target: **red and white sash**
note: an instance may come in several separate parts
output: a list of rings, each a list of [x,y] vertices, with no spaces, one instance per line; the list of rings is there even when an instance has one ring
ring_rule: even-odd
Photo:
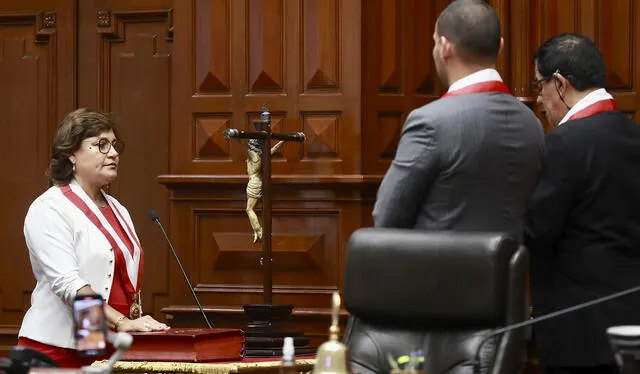
[[[570,120],[578,119],[609,111],[617,110],[617,106],[612,96],[604,89],[599,89],[590,93],[583,98],[572,108],[568,112],[559,123],[558,126]]]
[[[512,94],[511,90],[501,81],[487,81],[483,82],[475,83],[460,89],[448,92],[441,98],[463,94],[475,93],[494,92],[501,92],[509,94]]]
[[[485,69],[464,77],[453,83],[446,94],[442,96],[442,98],[464,94],[492,92],[501,92],[509,94],[512,94],[511,90],[504,84],[498,72],[494,69]]]
[[[98,208],[79,185],[74,180],[68,185],[60,187],[65,197],[69,200],[84,213],[87,218],[100,230],[114,250],[114,254],[118,257],[118,260],[126,265],[126,272],[122,273],[125,287],[128,294],[132,295],[138,292],[140,288],[142,276],[144,255],[138,239],[134,232],[114,203],[110,201],[108,196],[103,193],[105,198],[133,245],[134,249],[133,253],[131,253],[112,227]]]

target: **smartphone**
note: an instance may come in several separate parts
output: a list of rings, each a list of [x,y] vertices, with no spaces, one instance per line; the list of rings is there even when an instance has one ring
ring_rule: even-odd
[[[95,294],[90,295],[76,295],[73,305],[74,329],[75,345],[77,352],[80,356],[99,356],[107,353],[107,320],[104,309],[104,300],[101,295]]]

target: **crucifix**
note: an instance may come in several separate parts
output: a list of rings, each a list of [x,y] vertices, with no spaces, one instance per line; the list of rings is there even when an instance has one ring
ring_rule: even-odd
[[[262,242],[262,256],[259,263],[263,268],[263,288],[264,304],[244,304],[243,308],[250,321],[245,332],[245,347],[244,356],[249,357],[272,357],[281,355],[282,340],[288,336],[293,338],[297,354],[307,354],[315,352],[315,348],[305,347],[309,341],[301,332],[291,331],[287,321],[293,309],[293,305],[272,305],[272,242],[271,157],[286,141],[305,142],[305,136],[303,132],[291,133],[272,133],[271,128],[271,115],[268,108],[265,104],[260,115],[260,120],[253,123],[256,131],[246,131],[235,129],[226,129],[223,134],[226,139],[247,139],[247,171],[249,179],[247,185],[247,199],[246,212],[253,230],[253,242]],[[257,201],[262,197],[262,226],[254,211]],[[277,144],[271,147],[271,140],[278,140]]]
[[[306,137],[303,132],[291,133],[272,133],[271,128],[271,114],[265,103],[260,114],[260,120],[253,123],[256,131],[247,132],[236,129],[226,129],[223,134],[226,139],[248,139],[247,146],[247,170],[249,178],[247,186],[247,204],[246,211],[254,232],[253,237],[254,242],[262,241],[262,256],[260,262],[263,267],[264,279],[263,287],[265,304],[272,304],[272,222],[271,209],[272,205],[271,196],[271,156],[282,146],[285,141],[304,142]],[[260,196],[262,199],[262,227],[253,209]],[[271,140],[280,140],[272,149]]]

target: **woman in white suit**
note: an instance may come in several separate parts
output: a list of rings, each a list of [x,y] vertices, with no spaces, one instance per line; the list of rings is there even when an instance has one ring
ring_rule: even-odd
[[[144,256],[129,213],[117,200],[104,192],[103,188],[116,178],[121,154],[125,150],[113,120],[103,113],[86,109],[79,109],[67,115],[60,125],[53,141],[51,158],[48,172],[50,187],[31,204],[24,222],[24,233],[32,267],[37,283],[31,298],[31,306],[25,315],[19,334],[18,344],[36,349],[48,355],[62,367],[78,367],[89,364],[97,358],[81,358],[74,349],[73,319],[71,306],[76,295],[100,294],[105,301],[105,312],[111,329],[119,331],[143,331],[166,330],[168,326],[142,314],[140,292]]]

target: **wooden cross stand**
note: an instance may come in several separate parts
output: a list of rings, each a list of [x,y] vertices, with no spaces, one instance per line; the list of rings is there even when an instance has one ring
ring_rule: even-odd
[[[284,337],[293,336],[297,354],[315,353],[315,349],[306,347],[310,339],[304,337],[303,333],[291,331],[288,325],[288,320],[293,309],[293,305],[272,305],[272,220],[271,209],[272,205],[271,192],[271,140],[305,142],[305,133],[272,133],[271,128],[271,115],[265,104],[260,115],[260,120],[253,123],[257,131],[246,131],[235,129],[226,129],[223,134],[226,139],[258,139],[261,147],[262,211],[262,255],[260,263],[263,268],[263,286],[264,304],[249,304],[243,305],[244,310],[250,321],[245,332],[245,357],[279,357],[282,353],[282,345]]]

